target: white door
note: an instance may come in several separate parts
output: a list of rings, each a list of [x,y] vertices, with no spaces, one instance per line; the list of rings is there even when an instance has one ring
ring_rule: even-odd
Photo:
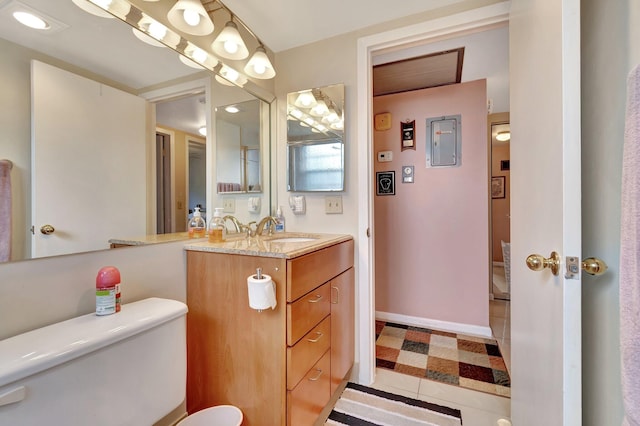
[[[581,281],[564,278],[566,256],[581,256],[580,46],[580,0],[512,0],[510,16],[510,80],[512,189],[511,235],[512,241],[512,417],[513,425],[581,425]],[[524,261],[529,254],[537,253],[548,257],[553,250],[561,256],[560,274],[556,277],[547,269],[537,273],[528,269]]]
[[[32,257],[38,257],[74,253],[109,248],[109,238],[134,238],[146,235],[146,164],[145,149],[146,103],[143,99],[37,61],[32,61],[32,223],[34,227]],[[47,236],[39,231],[44,225],[51,225],[55,231]]]

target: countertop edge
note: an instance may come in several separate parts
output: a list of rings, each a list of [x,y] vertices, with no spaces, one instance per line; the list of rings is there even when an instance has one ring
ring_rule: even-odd
[[[183,249],[187,251],[209,252],[216,253],[291,259],[337,244],[347,241],[353,240],[353,236],[348,234],[311,234],[295,233],[296,236],[304,236],[313,235],[314,240],[305,242],[270,242],[270,238],[275,240],[276,236],[268,237],[257,237],[250,239],[241,239],[217,243],[202,242],[186,244]]]

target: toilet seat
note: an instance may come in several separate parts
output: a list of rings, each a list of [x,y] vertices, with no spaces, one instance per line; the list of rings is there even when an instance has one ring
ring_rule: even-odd
[[[238,408],[231,405],[220,405],[201,410],[188,416],[177,424],[176,426],[241,426],[243,419],[243,412]]]

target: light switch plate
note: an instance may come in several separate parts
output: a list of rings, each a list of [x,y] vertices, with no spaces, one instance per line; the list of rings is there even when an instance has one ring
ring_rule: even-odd
[[[342,196],[325,196],[325,212],[328,214],[343,214],[342,201]]]
[[[235,199],[233,198],[224,198],[223,201],[223,212],[228,213],[235,213]]]

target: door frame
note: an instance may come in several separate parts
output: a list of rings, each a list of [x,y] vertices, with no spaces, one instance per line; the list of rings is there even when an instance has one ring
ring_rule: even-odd
[[[154,231],[156,228],[156,198],[155,194],[156,182],[156,166],[155,161],[156,153],[155,148],[156,118],[155,104],[159,102],[200,93],[204,93],[206,105],[212,105],[212,77],[203,77],[171,86],[140,93],[138,95],[150,103],[149,113],[148,146],[147,159],[148,187],[153,189],[147,191],[147,215],[148,231],[151,223]],[[210,194],[215,162],[212,134],[212,123],[214,122],[210,108],[205,115],[205,123],[207,130],[207,136],[205,136],[206,154],[206,194]],[[206,211],[212,211],[211,198],[207,196]],[[172,214],[175,230],[175,202],[172,206]],[[176,190],[172,181],[172,194]],[[172,158],[172,174],[174,172]]]
[[[493,152],[492,129],[493,125],[506,124],[510,124],[510,112],[501,112],[497,113],[490,113],[487,117],[487,133],[488,167],[488,178],[490,183],[493,175]],[[494,246],[493,223],[494,214],[493,209],[493,200],[490,193],[488,195],[489,206],[488,210],[489,250],[489,265],[488,288],[490,299],[495,300],[493,289],[493,254]],[[511,297],[511,290],[509,287],[509,301]]]
[[[375,280],[373,260],[375,256],[375,236],[370,231],[373,227],[373,166],[372,99],[372,58],[377,52],[402,49],[411,45],[431,43],[443,38],[450,38],[489,29],[509,21],[510,2],[506,1],[488,6],[361,38],[357,41],[357,105],[365,106],[357,109],[356,119],[357,131],[360,140],[366,140],[366,159],[363,155],[358,162],[358,181],[365,186],[365,191],[358,191],[358,288],[356,321],[358,356],[358,364],[356,374],[358,382],[364,384],[372,384],[375,378]]]

